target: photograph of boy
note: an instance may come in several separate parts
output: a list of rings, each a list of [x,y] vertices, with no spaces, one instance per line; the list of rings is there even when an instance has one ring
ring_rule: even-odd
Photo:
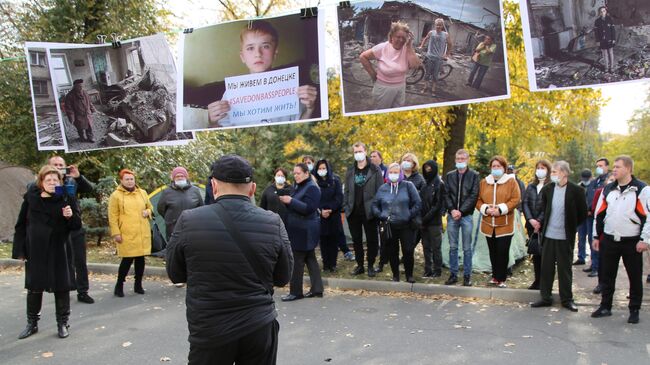
[[[222,24],[204,28],[185,35],[183,69],[184,69],[183,124],[182,130],[190,130],[245,126],[307,120],[321,117],[319,97],[319,67],[317,18],[301,20],[299,14],[264,20],[241,21]],[[228,116],[231,106],[224,95],[226,89],[224,78],[246,74],[255,74],[292,67],[299,66],[299,86],[296,92],[299,103],[299,112],[292,115],[247,122],[232,122]],[[222,49],[216,62],[224,66],[213,72],[209,69],[201,74],[191,71],[210,55],[201,40],[216,37],[232,37],[235,33],[238,38],[238,53]]]
[[[597,0],[529,0],[520,2],[529,76],[530,90],[546,90],[566,88],[576,88],[648,79],[650,75],[648,64],[650,57],[650,0],[619,0],[615,1]]]

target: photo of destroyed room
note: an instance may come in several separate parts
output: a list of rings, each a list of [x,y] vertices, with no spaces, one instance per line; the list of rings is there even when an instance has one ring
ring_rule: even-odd
[[[535,77],[531,82],[531,89],[547,89],[580,87],[644,79],[650,77],[650,0],[530,0],[521,2],[523,12],[527,12],[529,24],[524,24],[530,31],[531,38],[527,40],[530,72],[534,72]],[[530,60],[531,52],[535,62]]]
[[[192,134],[176,134],[176,72],[173,57],[163,35],[155,35],[121,43],[121,47],[115,49],[109,45],[90,47],[84,45],[74,48],[50,49],[50,68],[56,88],[68,151],[73,152],[118,147],[138,146],[144,144],[176,144],[183,143],[192,138]]]

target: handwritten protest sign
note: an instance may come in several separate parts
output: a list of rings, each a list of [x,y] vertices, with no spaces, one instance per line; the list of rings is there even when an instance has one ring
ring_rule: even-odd
[[[232,125],[242,125],[254,123],[263,123],[270,120],[277,121],[277,119],[292,120],[291,116],[298,115],[300,111],[299,102],[297,91],[299,85],[298,74],[298,66],[283,69],[260,73],[225,78],[226,90],[222,99],[228,101],[230,105],[227,124]]]

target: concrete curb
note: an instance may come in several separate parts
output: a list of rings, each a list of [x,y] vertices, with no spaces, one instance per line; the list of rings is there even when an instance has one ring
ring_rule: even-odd
[[[345,290],[363,290],[377,292],[389,292],[412,293],[430,295],[449,295],[455,297],[491,299],[513,302],[527,303],[539,300],[539,292],[522,289],[472,287],[450,286],[435,284],[428,284],[385,281],[327,278],[323,278],[323,284],[327,287]],[[104,274],[116,274],[119,266],[115,264],[108,264],[88,263],[88,268],[91,273]],[[146,267],[145,274],[151,276],[167,277],[165,268],[157,267]],[[11,267],[21,267],[25,264],[19,260],[7,259],[0,259],[0,269]],[[309,284],[309,278],[305,277],[304,282]]]

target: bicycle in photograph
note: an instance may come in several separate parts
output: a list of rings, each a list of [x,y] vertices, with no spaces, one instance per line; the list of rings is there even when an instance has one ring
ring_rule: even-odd
[[[429,59],[425,52],[418,48],[414,50],[422,62],[421,66],[412,70],[410,70],[406,77],[406,85],[414,85],[421,81],[425,77],[427,73],[427,69],[425,66]],[[447,78],[451,74],[453,70],[453,66],[444,61],[440,68],[437,80],[439,81]]]

